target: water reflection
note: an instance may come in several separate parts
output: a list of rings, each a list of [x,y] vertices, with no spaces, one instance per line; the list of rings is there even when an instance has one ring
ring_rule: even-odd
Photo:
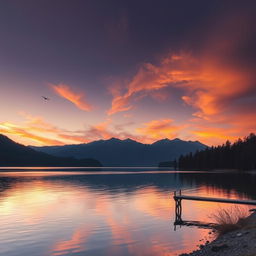
[[[181,189],[187,194],[206,196],[242,198],[254,198],[253,189],[249,188],[254,182],[254,176],[247,174],[229,174],[217,173],[213,174],[193,173],[188,174],[180,173],[128,173],[122,174],[117,172],[96,174],[92,173],[89,174],[78,172],[22,172],[2,173],[0,179],[0,254],[9,256],[22,255],[42,256],[47,255],[125,255],[174,255],[195,249],[200,239],[207,235],[208,230],[187,227],[183,227],[175,232],[173,229],[174,213],[175,204],[171,197],[173,190]],[[183,219],[209,221],[209,215],[219,208],[220,204],[214,203],[188,201],[183,203]],[[227,180],[233,185],[226,186]],[[220,206],[225,207],[225,203]],[[230,182],[231,178],[235,181]]]

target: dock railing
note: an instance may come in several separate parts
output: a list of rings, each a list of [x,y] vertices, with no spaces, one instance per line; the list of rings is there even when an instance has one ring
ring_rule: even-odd
[[[181,190],[177,191],[174,191],[174,195],[173,197],[175,201],[175,220],[174,225],[182,225],[185,223],[182,219],[182,200],[189,200],[200,201],[211,202],[228,203],[235,204],[252,205],[256,205],[256,200],[247,200],[235,199],[215,198],[206,197],[196,196],[182,195]]]

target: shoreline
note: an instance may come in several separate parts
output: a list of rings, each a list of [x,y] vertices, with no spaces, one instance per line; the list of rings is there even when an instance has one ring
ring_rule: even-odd
[[[246,219],[247,223],[243,228],[221,235],[211,242],[207,242],[204,244],[200,245],[200,249],[193,251],[194,252],[180,254],[179,256],[256,256],[256,212],[251,213]]]

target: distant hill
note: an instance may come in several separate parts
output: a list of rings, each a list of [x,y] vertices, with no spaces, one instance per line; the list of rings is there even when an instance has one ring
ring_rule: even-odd
[[[0,134],[0,166],[5,166],[3,167],[12,166],[53,166],[51,167],[64,166],[74,167],[83,166],[85,167],[90,166],[101,166],[100,162],[96,160],[92,159],[77,159],[69,157],[60,157],[52,156],[48,154],[36,151],[31,148],[17,143],[5,136]]]
[[[85,144],[57,146],[33,147],[36,150],[57,156],[74,157],[79,159],[84,157],[97,159],[105,166],[158,166],[159,162],[174,160],[182,154],[193,152],[204,149],[206,146],[197,141],[185,141],[178,139],[171,140],[167,139],[160,140],[152,144],[143,144],[130,139],[122,140],[114,138],[107,140],[100,140]]]

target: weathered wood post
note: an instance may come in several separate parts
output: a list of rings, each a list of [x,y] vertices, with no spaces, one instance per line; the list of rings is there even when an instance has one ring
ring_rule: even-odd
[[[182,219],[182,206],[181,201],[182,199],[176,197],[176,191],[174,191],[175,208],[175,225],[179,225],[183,222]],[[179,192],[179,195],[181,195],[181,189]]]

